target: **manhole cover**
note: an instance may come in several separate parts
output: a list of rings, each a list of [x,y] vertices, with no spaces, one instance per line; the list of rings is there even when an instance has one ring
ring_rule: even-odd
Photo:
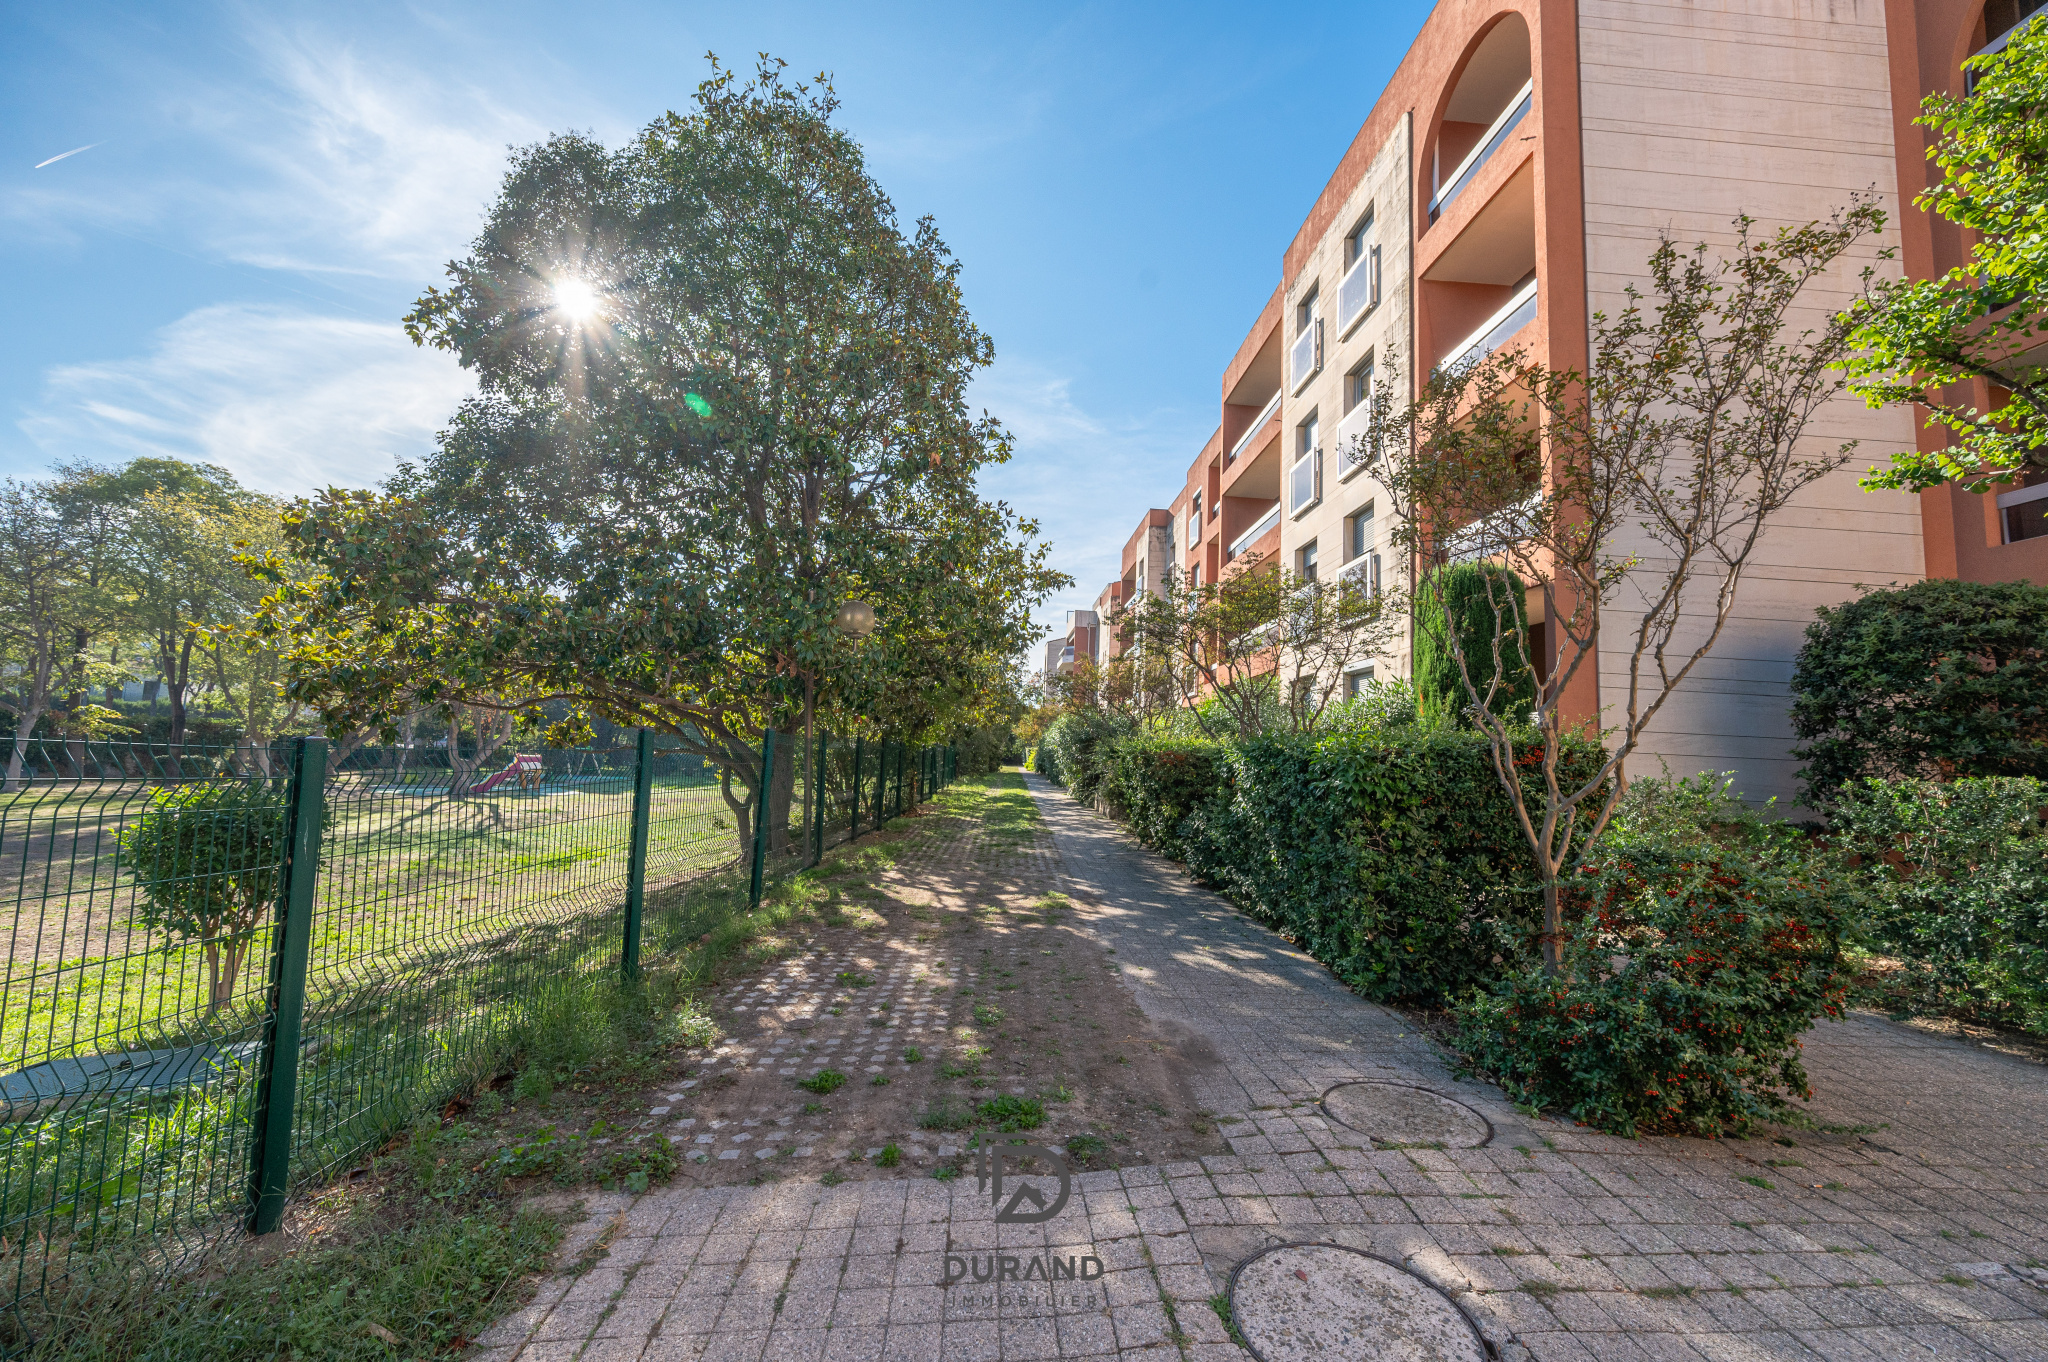
[[[1360,1082],[1341,1085],[1327,1092],[1321,1102],[1327,1114],[1344,1125],[1383,1143],[1397,1145],[1441,1145],[1458,1149],[1483,1146],[1492,1136],[1492,1128],[1483,1116],[1461,1103],[1422,1088],[1385,1082]]]
[[[1325,1244],[1289,1244],[1270,1249],[1238,1266],[1231,1280],[1230,1302],[1236,1327],[1260,1362],[1347,1362],[1487,1362],[1484,1346],[1468,1320],[1443,1294],[1408,1272],[1359,1251]]]

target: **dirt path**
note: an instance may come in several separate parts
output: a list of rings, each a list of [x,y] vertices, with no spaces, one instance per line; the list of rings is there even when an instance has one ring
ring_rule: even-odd
[[[1112,1167],[1221,1152],[1221,1141],[1194,1097],[1191,1075],[1200,1066],[1135,1004],[1118,965],[1056,889],[1058,869],[1021,782],[1003,790],[958,789],[913,822],[892,863],[857,848],[828,865],[829,913],[847,925],[817,932],[797,955],[720,993],[714,1014],[727,1036],[693,1075],[649,1105],[688,1150],[684,1178],[700,1185],[755,1183],[772,1178],[949,1177],[959,1170],[969,1129],[1002,1127],[1062,1151],[1080,1168]]]

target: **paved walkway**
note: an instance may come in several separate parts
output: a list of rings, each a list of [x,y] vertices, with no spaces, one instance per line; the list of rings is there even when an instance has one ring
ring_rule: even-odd
[[[1307,958],[1033,776],[1060,884],[1121,962],[1140,1005],[1179,1041],[1232,1152],[1194,1162],[1075,1176],[1073,1201],[1046,1226],[999,1225],[973,1179],[772,1184],[596,1199],[570,1255],[608,1235],[608,1256],[585,1274],[558,1278],[471,1351],[495,1362],[693,1358],[1000,1360],[1123,1356],[1244,1359],[1209,1303],[1241,1260],[1274,1243],[1325,1240],[1398,1261],[1457,1300],[1499,1359],[2048,1359],[2048,1204],[2043,1167],[2048,1075],[2039,1065],[1867,1017],[1818,1029],[1808,1044],[1819,1121],[1869,1130],[1778,1141],[1620,1140],[1517,1113],[1492,1088],[1457,1081],[1398,1015],[1355,998]],[[1382,1148],[1327,1118],[1317,1102],[1332,1086],[1361,1079],[1416,1085],[1456,1098],[1491,1122],[1492,1138],[1479,1148]],[[948,1255],[1095,1256],[1104,1270],[1093,1281],[940,1287]]]

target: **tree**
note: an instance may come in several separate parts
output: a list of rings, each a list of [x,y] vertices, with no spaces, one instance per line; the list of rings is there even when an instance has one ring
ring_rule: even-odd
[[[1792,719],[1809,803],[1833,802],[1846,786],[1863,778],[2048,777],[2048,589],[2017,582],[1989,584],[1929,579],[1901,589],[1872,591],[1853,601],[1820,610],[1794,666]]]
[[[282,782],[229,780],[178,785],[158,789],[135,822],[121,833],[120,844],[127,868],[137,877],[143,900],[137,919],[146,927],[197,941],[202,947],[209,972],[208,1015],[229,1004],[255,929],[275,903],[285,850],[287,800]]]
[[[1767,527],[1802,489],[1846,464],[1854,445],[1808,451],[1804,433],[1815,412],[1841,391],[1851,321],[1839,314],[1793,335],[1792,310],[1810,284],[1835,270],[1847,251],[1882,228],[1883,213],[1861,199],[1834,217],[1757,238],[1749,218],[1738,219],[1733,255],[1723,260],[1661,240],[1648,261],[1649,296],[1630,285],[1620,315],[1594,314],[1588,371],[1552,370],[1514,351],[1429,376],[1415,401],[1397,406],[1389,379],[1376,386],[1369,429],[1346,453],[1386,488],[1398,518],[1396,537],[1426,573],[1452,561],[1488,561],[1511,570],[1485,576],[1489,635],[1505,644],[1475,655],[1458,629],[1443,638],[1543,883],[1543,956],[1548,971],[1563,966],[1560,885],[1577,849],[1601,835],[1623,790],[1626,762],[1663,706],[1722,638],[1748,565]],[[1563,709],[1574,678],[1594,659],[1596,645],[1627,657],[1605,732],[1607,757],[1590,776],[1566,780],[1561,763],[1567,732],[1604,725]],[[1523,581],[1540,594],[1545,635],[1540,656],[1516,624],[1525,608]],[[1536,697],[1531,724],[1522,712],[1501,712],[1500,699],[1523,686]],[[1517,774],[1527,767],[1542,777],[1533,796]]]
[[[1897,452],[1888,469],[1872,469],[1862,484],[1871,489],[1921,489],[1952,481],[1975,493],[2031,473],[2048,473],[2048,371],[2037,352],[2048,338],[2048,182],[2048,23],[2036,19],[2014,31],[2002,51],[1965,62],[1974,89],[1962,98],[1938,93],[1924,98],[1918,123],[1940,134],[1928,154],[1942,172],[1941,182],[1915,197],[1914,204],[1962,228],[1969,249],[1965,263],[1934,279],[1894,282],[1875,290],[1853,308],[1855,354],[1844,357],[1855,388],[1872,406],[1909,403],[1928,409],[1930,426],[1947,429],[1952,443],[1942,450]],[[1978,383],[1988,385],[1989,406],[1978,406]]]
[[[906,235],[853,140],[830,122],[837,103],[828,86],[789,86],[767,59],[750,85],[721,70],[699,88],[694,110],[659,119],[618,152],[571,134],[519,151],[481,237],[406,319],[416,341],[452,351],[479,384],[423,463],[402,470],[381,493],[325,492],[287,512],[289,548],[313,570],[305,584],[278,583],[264,618],[291,665],[290,696],[322,709],[332,729],[390,723],[410,708],[457,703],[487,709],[565,700],[620,725],[653,727],[717,767],[743,843],[764,807],[774,848],[786,847],[791,762],[773,790],[761,790],[762,731],[810,729],[816,718],[910,740],[973,708],[1030,637],[1030,608],[1065,579],[1046,569],[1034,526],[977,494],[977,471],[1009,457],[1007,435],[966,408],[967,383],[993,352],[961,306],[956,266],[929,220]],[[856,597],[874,604],[881,627],[859,643],[833,628],[835,609]]]
[[[1428,574],[1416,592],[1413,671],[1417,705],[1421,712],[1455,718],[1461,715],[1469,701],[1449,635],[1455,628],[1463,654],[1481,659],[1481,668],[1488,666],[1496,649],[1510,658],[1526,646],[1526,630],[1525,587],[1512,571],[1493,563],[1451,563]],[[1526,672],[1511,669],[1506,687],[1491,700],[1494,712],[1510,719],[1528,713],[1535,701],[1535,686]],[[1491,602],[1496,594],[1511,605],[1510,637],[1488,638],[1497,621]],[[1496,583],[1487,580],[1495,575],[1504,578]]]
[[[1316,582],[1264,564],[1253,554],[1222,581],[1191,587],[1170,571],[1160,594],[1143,593],[1124,614],[1121,632],[1126,657],[1142,658],[1168,680],[1209,737],[1245,739],[1276,729],[1299,732],[1312,727],[1340,692],[1345,666],[1384,651],[1399,618],[1393,593],[1375,592],[1348,577]]]
[[[73,671],[82,555],[47,487],[8,480],[0,484],[0,654],[12,668],[10,693],[0,699],[0,704],[14,719],[14,735],[6,766],[5,790],[19,790],[28,739],[50,708],[54,687]]]

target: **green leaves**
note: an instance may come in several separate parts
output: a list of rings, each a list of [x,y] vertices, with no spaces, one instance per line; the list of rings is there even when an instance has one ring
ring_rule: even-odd
[[[978,471],[1009,456],[1008,434],[967,406],[967,385],[994,353],[960,304],[956,265],[929,220],[904,229],[853,140],[830,122],[837,103],[828,86],[790,84],[767,60],[747,83],[720,68],[687,113],[665,115],[617,150],[569,134],[520,150],[476,243],[406,319],[415,341],[453,351],[479,382],[427,458],[398,472],[382,494],[328,493],[297,505],[287,520],[293,550],[319,569],[316,580],[278,593],[266,623],[292,647],[293,695],[321,706],[333,727],[374,726],[430,703],[509,707],[559,699],[618,724],[653,726],[723,768],[743,836],[759,794],[759,734],[822,724],[914,741],[992,710],[1014,653],[1032,636],[1030,609],[1060,582],[1029,523],[977,494]],[[864,642],[840,635],[832,615],[849,598],[871,602],[881,623]],[[785,785],[768,810],[777,846],[787,817]]]
[[[1621,810],[1572,877],[1562,972],[1518,969],[1457,1005],[1460,1047],[1479,1071],[1497,1078],[1517,1102],[1560,1109],[1579,1121],[1625,1137],[1657,1131],[1712,1135],[1762,1122],[1800,1119],[1789,1099],[1809,1096],[1798,1039],[1819,1016],[1842,1017],[1848,988],[1840,950],[1848,903],[1843,870],[1798,830],[1753,814],[1704,776],[1674,783],[1635,781]]]
[[[1864,776],[2048,776],[2048,590],[2022,582],[1988,584],[1929,579],[1906,588],[1870,591],[1855,601],[1819,611],[1794,666],[1792,716],[1809,801],[1830,801],[1844,784]]]
[[[1975,493],[2029,471],[2048,471],[2048,389],[2036,350],[2048,337],[2042,299],[2048,299],[2048,23],[2035,20],[2016,29],[2001,52],[1967,62],[1974,89],[1967,96],[1930,95],[1917,122],[1939,134],[1928,155],[1942,171],[1941,181],[1915,199],[1915,205],[1965,230],[1968,250],[1964,263],[1937,278],[1894,283],[1850,310],[1858,354],[1845,365],[1855,389],[1873,406],[1914,402],[1930,409],[1930,425],[1947,431],[1948,448],[1898,452],[1890,468],[1873,468],[1862,482],[1867,488],[1916,490],[1952,481]]]

